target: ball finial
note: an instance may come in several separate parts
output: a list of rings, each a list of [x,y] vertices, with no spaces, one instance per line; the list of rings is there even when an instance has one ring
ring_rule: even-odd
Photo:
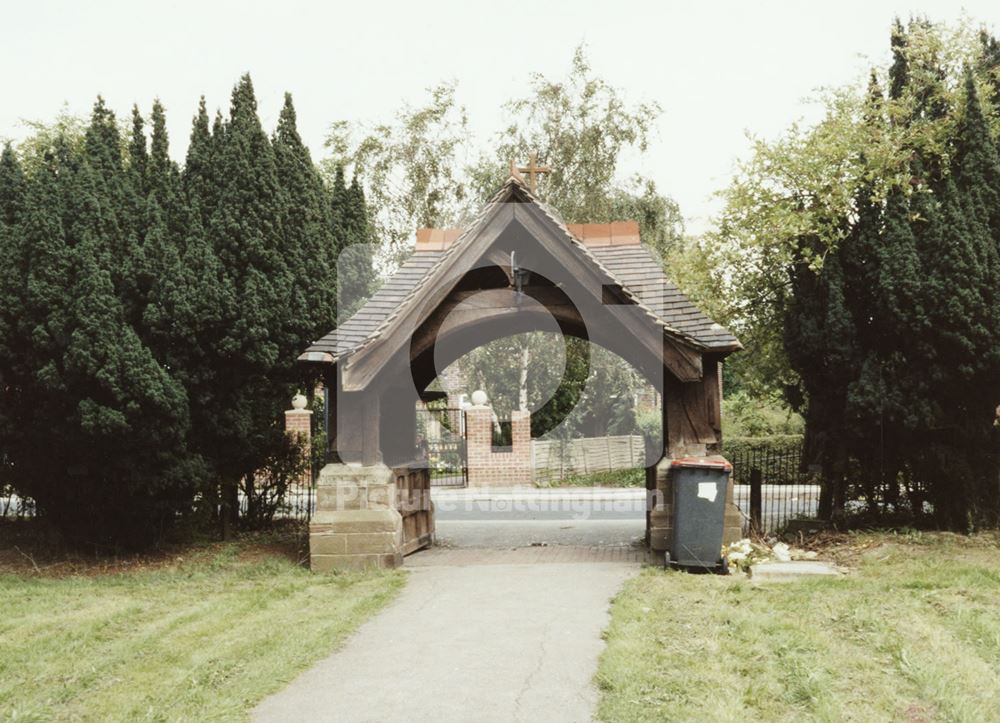
[[[307,399],[302,393],[298,393],[293,396],[292,401],[292,407],[297,410],[303,410],[307,405]]]
[[[484,390],[477,390],[472,393],[471,400],[474,405],[479,406],[485,406],[488,401],[488,397]]]

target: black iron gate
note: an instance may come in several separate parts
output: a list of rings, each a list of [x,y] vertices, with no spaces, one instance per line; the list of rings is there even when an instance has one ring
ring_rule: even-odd
[[[430,483],[432,487],[467,487],[467,476],[465,426],[465,411],[457,408],[431,407],[417,410],[417,447],[427,460],[430,473]]]
[[[796,441],[785,446],[761,445],[736,445],[723,453],[733,465],[734,501],[744,514],[744,534],[778,532],[792,520],[805,518],[814,519],[818,511],[820,488],[819,482],[813,474],[802,470],[802,457],[801,442]]]

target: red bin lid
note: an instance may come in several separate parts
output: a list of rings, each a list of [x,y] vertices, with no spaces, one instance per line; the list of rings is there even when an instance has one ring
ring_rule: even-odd
[[[730,462],[720,457],[711,458],[693,457],[686,457],[672,460],[671,465],[673,467],[710,469],[721,470],[729,472],[733,470]]]

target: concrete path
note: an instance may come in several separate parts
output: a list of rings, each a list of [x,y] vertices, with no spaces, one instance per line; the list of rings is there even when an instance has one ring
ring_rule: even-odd
[[[600,636],[608,621],[608,603],[628,576],[638,570],[637,557],[617,552],[618,561],[608,562],[599,549],[554,547],[517,550],[461,550],[461,560],[453,552],[433,550],[408,557],[409,579],[398,601],[361,627],[344,647],[302,675],[283,691],[267,699],[252,713],[255,721],[436,721],[590,721],[598,698],[592,680],[603,644]]]

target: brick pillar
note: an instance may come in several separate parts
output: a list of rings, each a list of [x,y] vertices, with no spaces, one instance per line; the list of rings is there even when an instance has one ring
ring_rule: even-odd
[[[299,440],[303,445],[306,466],[301,475],[295,482],[299,486],[307,488],[311,487],[312,483],[311,454],[311,419],[313,412],[305,408],[307,401],[306,397],[301,394],[296,394],[292,401],[292,409],[285,411],[285,430],[288,435]]]
[[[492,408],[486,405],[473,405],[465,409],[466,429],[466,461],[468,473],[468,484],[472,487],[487,486],[491,484],[490,469],[492,450]]]
[[[512,439],[512,448],[508,456],[505,472],[512,485],[530,485],[533,481],[533,467],[531,443],[530,411],[512,411],[511,415]]]
[[[493,410],[489,405],[472,405],[466,409],[466,450],[469,487],[490,486],[516,486],[532,484],[533,468],[531,456],[530,412],[515,411],[511,413],[512,446],[502,451],[494,450],[492,445],[493,423]]]

